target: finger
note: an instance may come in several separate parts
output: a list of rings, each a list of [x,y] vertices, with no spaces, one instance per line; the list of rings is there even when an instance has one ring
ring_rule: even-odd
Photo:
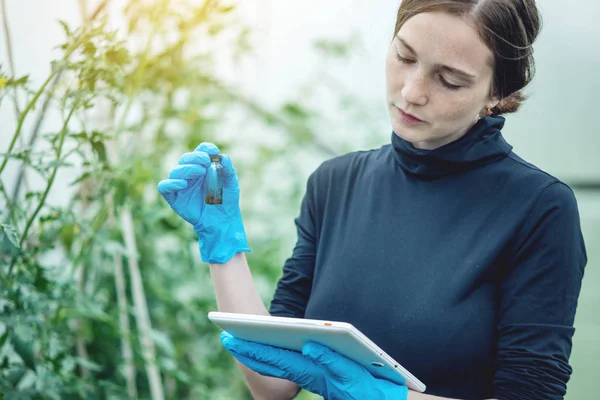
[[[239,339],[230,335],[228,336],[222,336],[222,344],[228,351],[232,351],[265,364],[272,365],[285,371],[292,375],[300,374],[313,366],[312,361],[310,361],[297,352],[285,349]]]
[[[343,381],[351,378],[353,367],[358,366],[355,362],[345,357],[325,346],[313,342],[309,342],[303,346],[302,353],[304,356],[327,369],[331,374],[334,377]]]
[[[210,157],[206,152],[196,151],[192,152],[184,153],[180,159],[177,165],[190,164],[195,164],[207,167],[211,164]]]
[[[248,341],[236,338],[232,336],[222,336],[221,339],[223,346],[228,350],[234,351],[242,355],[265,362],[272,364],[277,363],[278,359],[276,353],[285,351],[284,350],[259,343]]]
[[[231,350],[228,350],[237,360],[247,367],[256,372],[262,375],[285,379],[286,379],[286,372],[279,368],[275,366],[268,364],[263,363],[254,359],[244,356],[238,353]]]
[[[202,177],[206,174],[206,167],[201,165],[193,164],[182,164],[184,165],[179,165],[171,170],[169,177],[171,179],[196,179]]]
[[[168,203],[171,204],[176,198],[177,192],[182,189],[187,187],[188,185],[187,181],[182,179],[167,179],[159,182],[157,186],[158,190]]]
[[[228,155],[221,155],[221,164],[223,167],[223,173],[226,175],[235,175],[236,173],[233,163],[231,159]]]
[[[218,147],[212,143],[208,142],[203,142],[194,150],[197,151],[204,152],[210,155],[213,155],[220,154],[220,151]]]
[[[230,157],[226,155],[222,155],[221,163],[223,167],[224,186],[230,190],[234,190],[238,189],[239,185],[237,175],[234,166]]]

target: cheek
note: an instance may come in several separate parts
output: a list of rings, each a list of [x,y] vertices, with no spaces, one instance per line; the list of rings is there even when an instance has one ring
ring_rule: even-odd
[[[394,55],[388,55],[386,62],[386,80],[388,84],[388,89],[398,89],[402,85],[403,79],[403,72],[399,62],[396,59]]]
[[[456,93],[448,92],[450,96],[444,96],[445,98],[440,99],[441,114],[445,120],[458,122],[467,119],[471,119],[479,112],[476,97],[471,93]]]

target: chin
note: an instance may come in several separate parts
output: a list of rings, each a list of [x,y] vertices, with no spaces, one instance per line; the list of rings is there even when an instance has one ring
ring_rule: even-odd
[[[412,128],[404,125],[393,124],[392,127],[395,134],[403,139],[412,143],[420,141],[427,140],[427,136],[420,132],[416,129],[410,129]]]

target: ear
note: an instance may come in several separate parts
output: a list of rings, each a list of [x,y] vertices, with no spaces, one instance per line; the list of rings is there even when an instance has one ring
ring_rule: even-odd
[[[501,99],[497,96],[494,95],[489,98],[486,104],[486,108],[489,109],[491,109],[498,105]]]
[[[488,97],[487,101],[485,105],[485,109],[490,110],[496,106],[497,105],[498,105],[501,99],[493,83],[492,83],[490,89],[489,87]]]

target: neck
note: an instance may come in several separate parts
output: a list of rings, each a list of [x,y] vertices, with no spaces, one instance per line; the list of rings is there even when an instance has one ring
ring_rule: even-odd
[[[403,170],[409,174],[421,179],[435,179],[445,176],[464,172],[501,159],[507,156],[513,148],[504,141],[500,131],[504,123],[504,117],[485,117],[480,119],[463,134],[444,144],[438,143],[436,147],[430,148],[417,148],[414,143],[408,142],[395,133],[392,134],[392,145],[395,151],[393,153]]]
[[[411,142],[412,146],[417,149],[424,150],[433,150],[455,141],[459,139],[465,135],[479,121],[480,117],[478,116],[471,124],[460,131],[456,133],[449,135],[443,137],[438,139],[418,141]]]

